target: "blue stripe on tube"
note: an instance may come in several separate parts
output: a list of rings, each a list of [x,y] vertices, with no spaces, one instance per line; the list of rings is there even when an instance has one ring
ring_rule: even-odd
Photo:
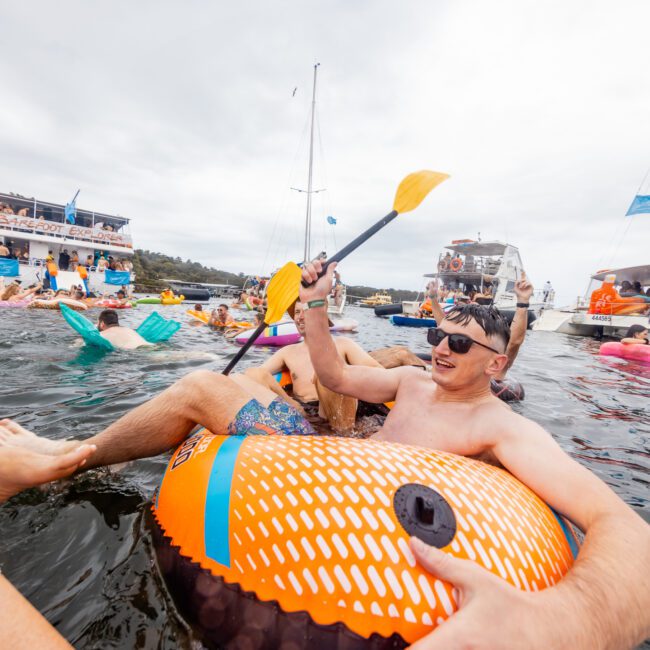
[[[204,525],[204,536],[206,556],[224,566],[230,568],[229,529],[229,513],[231,489],[234,469],[239,450],[245,439],[245,436],[231,436],[220,446],[213,463],[207,489]]]

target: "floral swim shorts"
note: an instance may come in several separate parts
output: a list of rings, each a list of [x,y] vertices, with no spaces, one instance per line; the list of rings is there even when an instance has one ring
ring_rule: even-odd
[[[228,435],[313,435],[317,434],[312,426],[296,409],[280,398],[276,398],[266,407],[253,398],[242,407],[228,427]]]

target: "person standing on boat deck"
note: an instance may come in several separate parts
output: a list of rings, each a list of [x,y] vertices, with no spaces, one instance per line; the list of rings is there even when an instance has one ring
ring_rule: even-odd
[[[69,267],[70,260],[70,256],[68,253],[67,249],[63,249],[60,253],[58,259],[58,265],[59,269],[63,271],[67,271]]]
[[[543,302],[547,302],[548,299],[553,289],[550,281],[547,280],[543,287]]]
[[[6,245],[4,243],[0,242],[0,258],[9,258],[10,256],[10,252]]]

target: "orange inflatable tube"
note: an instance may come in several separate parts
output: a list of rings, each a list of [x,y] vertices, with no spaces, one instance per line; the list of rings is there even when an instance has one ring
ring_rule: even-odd
[[[409,550],[408,541],[412,534],[456,557],[470,559],[521,590],[534,591],[555,585],[571,567],[578,546],[570,528],[537,497],[507,472],[478,461],[420,447],[366,440],[313,436],[221,436],[203,429],[188,438],[172,456],[151,510],[151,524],[160,569],[183,616],[210,647],[237,647],[252,633],[256,648],[278,648],[290,643],[293,648],[400,648],[417,640],[448,618],[458,608],[451,586],[420,569]]]

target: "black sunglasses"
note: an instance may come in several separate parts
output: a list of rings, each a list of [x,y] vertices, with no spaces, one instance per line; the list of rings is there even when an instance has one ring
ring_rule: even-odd
[[[449,334],[440,328],[429,328],[427,334],[427,342],[435,348],[447,337],[449,337],[448,345],[452,352],[460,354],[466,354],[470,349],[473,344],[478,345],[498,354],[503,354],[503,353],[491,347],[481,343],[464,334],[456,333]]]

